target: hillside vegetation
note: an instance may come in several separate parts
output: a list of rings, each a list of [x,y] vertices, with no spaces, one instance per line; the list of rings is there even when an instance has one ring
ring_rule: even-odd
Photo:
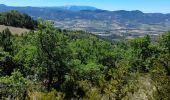
[[[160,36],[159,42],[152,43],[150,36],[141,37],[114,44],[112,44],[96,37],[96,36],[90,34],[82,31],[71,31],[56,29],[51,23],[41,20],[38,21],[38,26],[35,31],[28,32],[20,36],[12,35],[9,29],[6,29],[0,33],[0,96],[2,100],[8,99],[31,100],[97,100],[169,100],[170,98],[170,48],[170,32],[167,32]]]
[[[6,12],[4,12],[0,13],[0,24],[3,25],[11,26],[25,28],[31,29],[35,29],[37,26],[37,21],[36,21],[32,18],[26,14],[22,14],[17,11],[13,10],[12,11]]]

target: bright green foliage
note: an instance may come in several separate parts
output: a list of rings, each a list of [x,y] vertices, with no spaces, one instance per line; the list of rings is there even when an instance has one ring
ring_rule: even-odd
[[[13,99],[17,97],[18,97],[22,98],[24,94],[27,90],[30,84],[31,84],[30,82],[32,81],[25,79],[27,78],[24,78],[20,72],[16,71],[14,72],[13,72],[11,76],[1,77],[0,80],[0,86],[1,84],[0,90],[1,90],[0,94],[5,97],[7,97],[11,99]]]
[[[92,82],[96,82],[102,74],[102,70],[104,70],[104,66],[95,64],[95,63],[90,62],[86,65],[81,64],[83,65],[79,65],[75,66],[75,68],[73,70],[75,74],[74,77],[78,80],[88,80]]]
[[[149,47],[151,40],[150,42],[150,37],[148,36],[145,37],[133,39],[131,42],[131,45],[134,50],[134,51],[137,55],[138,57],[143,59],[144,60],[148,57],[150,56],[150,52]]]
[[[170,31],[166,32],[166,33],[162,35],[162,43],[163,45],[168,51],[170,54]]]
[[[21,72],[25,75],[30,75],[30,73],[34,73],[35,71],[35,66],[36,64],[35,63],[37,59],[37,48],[34,46],[30,45],[26,45],[24,46],[23,46],[15,56],[14,59],[21,64],[22,62],[23,66],[22,64],[20,68],[19,68]]]

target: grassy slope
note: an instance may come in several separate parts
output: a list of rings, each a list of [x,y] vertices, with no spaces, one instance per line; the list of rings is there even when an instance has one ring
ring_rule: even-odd
[[[14,34],[18,34],[19,35],[26,32],[29,32],[29,30],[24,28],[19,28],[10,26],[0,25],[0,32],[2,32],[5,28],[9,28],[13,35]]]

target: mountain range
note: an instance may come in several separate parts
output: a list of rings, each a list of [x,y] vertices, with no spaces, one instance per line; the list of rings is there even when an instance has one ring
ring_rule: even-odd
[[[139,36],[148,34],[154,36],[162,33],[170,29],[170,14],[154,13],[144,13],[138,10],[130,11],[121,10],[117,11],[112,11],[102,10],[94,7],[86,6],[70,6],[50,7],[29,7],[31,6],[23,7],[16,7],[8,6],[1,4],[0,5],[0,12],[3,12],[13,10],[18,10],[19,12],[28,14],[34,18],[36,19],[40,17],[45,19],[48,20],[54,21],[55,25],[60,28],[64,29],[79,30],[87,31],[98,35],[114,38],[115,35],[120,36]]]

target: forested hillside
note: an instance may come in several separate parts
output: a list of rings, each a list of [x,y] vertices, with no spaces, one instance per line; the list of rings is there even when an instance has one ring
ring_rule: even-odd
[[[35,30],[23,34],[19,36],[10,34],[12,33],[7,29],[0,33],[0,96],[2,100],[8,99],[31,100],[74,100],[72,99],[79,100],[135,100],[141,99],[148,100],[169,100],[170,98],[170,48],[170,32],[167,32],[160,36],[159,42],[153,43],[150,38],[150,36],[141,37],[114,44],[100,39],[93,35],[82,31],[73,31],[57,29],[49,22],[42,20],[38,20],[38,26]]]
[[[35,29],[37,26],[37,21],[36,21],[32,18],[26,14],[22,14],[17,11],[13,10],[12,11],[6,12],[4,12],[0,13],[0,25],[4,25],[18,27],[31,29]]]

